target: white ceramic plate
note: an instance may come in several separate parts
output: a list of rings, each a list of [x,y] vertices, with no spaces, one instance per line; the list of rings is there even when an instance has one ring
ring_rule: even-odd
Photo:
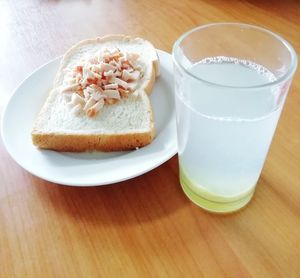
[[[151,97],[157,134],[153,142],[144,148],[128,152],[122,152],[104,153],[100,152],[84,153],[62,153],[45,150],[40,150],[33,146],[31,139],[31,130],[33,122],[45,100],[50,89],[60,62],[61,58],[56,59],[38,69],[20,84],[10,99],[3,114],[2,121],[2,134],[5,147],[14,160],[25,169],[36,176],[55,183],[76,186],[88,186],[109,184],[118,182],[138,176],[160,165],[176,154],[177,149],[173,81],[173,72],[171,55],[158,49],[161,67],[161,74],[155,84]]]

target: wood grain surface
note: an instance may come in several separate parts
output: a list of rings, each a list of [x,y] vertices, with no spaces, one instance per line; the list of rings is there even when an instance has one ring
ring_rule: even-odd
[[[206,213],[186,199],[178,182],[178,165],[176,156],[154,170],[137,178],[114,185],[88,188],[72,188],[47,182],[33,176],[21,168],[11,159],[0,140],[0,277],[300,277],[300,75],[297,71],[254,197],[246,209],[234,214],[223,216]],[[251,23],[265,27],[283,36],[300,52],[300,1],[237,1],[205,0],[127,1],[25,0],[0,0],[0,108],[1,112],[17,84],[40,65],[62,54],[74,43],[82,39],[110,33],[125,33],[149,39],[158,48],[170,52],[174,41],[184,32],[200,24],[225,21]]]

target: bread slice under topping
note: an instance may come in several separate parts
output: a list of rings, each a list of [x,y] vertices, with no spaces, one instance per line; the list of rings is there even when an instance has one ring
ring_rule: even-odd
[[[132,38],[121,35],[111,35],[105,37],[82,41],[70,49],[64,56],[56,76],[53,87],[34,124],[32,131],[32,142],[39,148],[63,151],[79,152],[96,150],[101,151],[112,151],[129,150],[147,145],[152,142],[154,135],[154,125],[151,104],[148,96],[151,92],[156,77],[159,73],[159,64],[157,54],[151,43],[141,38]],[[121,67],[122,61],[134,53],[136,61],[131,61],[133,67],[119,76],[111,76],[121,80],[107,79],[105,76],[118,71],[109,72],[102,69],[112,70],[107,66],[103,67],[103,53],[113,53],[117,50],[125,57],[116,63]],[[99,68],[95,75],[100,79],[93,79],[90,87],[83,80],[84,76],[72,73],[74,69],[82,64],[87,66],[87,61],[95,59],[95,57],[99,60],[94,62]],[[90,114],[84,108],[89,100],[98,106],[96,113]],[[135,82],[133,91],[122,86],[125,79],[127,83]],[[73,84],[79,82],[73,86],[74,90],[66,91],[65,87]],[[71,81],[70,85],[66,74],[71,71]],[[120,70],[127,69],[125,64]],[[116,81],[121,84],[116,86]],[[97,91],[93,91],[96,87]]]

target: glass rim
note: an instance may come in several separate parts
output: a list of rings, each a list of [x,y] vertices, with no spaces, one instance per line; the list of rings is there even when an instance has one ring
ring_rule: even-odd
[[[297,56],[296,52],[290,43],[279,35],[265,28],[250,24],[234,22],[219,22],[215,23],[211,23],[198,26],[186,32],[179,37],[175,42],[173,46],[172,53],[172,58],[175,64],[180,68],[187,74],[192,77],[206,84],[211,86],[224,88],[235,89],[258,89],[267,87],[271,87],[279,84],[289,79],[293,75],[296,70],[297,66]],[[228,25],[246,27],[264,32],[278,40],[286,47],[291,56],[291,63],[286,73],[277,79],[260,85],[248,86],[234,86],[224,85],[208,81],[199,77],[187,70],[187,69],[179,60],[176,54],[176,49],[178,49],[181,42],[191,34],[199,30],[204,29],[210,27],[217,26],[219,25],[221,26]]]

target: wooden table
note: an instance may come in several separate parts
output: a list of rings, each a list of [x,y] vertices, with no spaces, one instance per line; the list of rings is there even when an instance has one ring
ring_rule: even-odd
[[[151,172],[131,180],[110,186],[78,188],[57,185],[34,177],[20,167],[10,158],[1,141],[0,148],[0,277],[224,277],[300,277],[300,85],[300,74],[298,70],[295,77],[254,198],[247,208],[235,214],[224,216],[209,214],[192,204],[184,195],[178,182],[178,165],[176,156]],[[124,33],[147,38],[158,48],[170,52],[174,42],[184,31],[201,24],[219,21],[238,21],[260,25],[270,29],[286,38],[300,54],[300,5],[298,1],[221,1],[217,0],[159,1],[117,1],[61,1],[57,0],[33,1],[0,1],[0,105],[1,111],[17,84],[36,68],[51,59],[63,53],[74,43],[82,39],[110,33]]]

